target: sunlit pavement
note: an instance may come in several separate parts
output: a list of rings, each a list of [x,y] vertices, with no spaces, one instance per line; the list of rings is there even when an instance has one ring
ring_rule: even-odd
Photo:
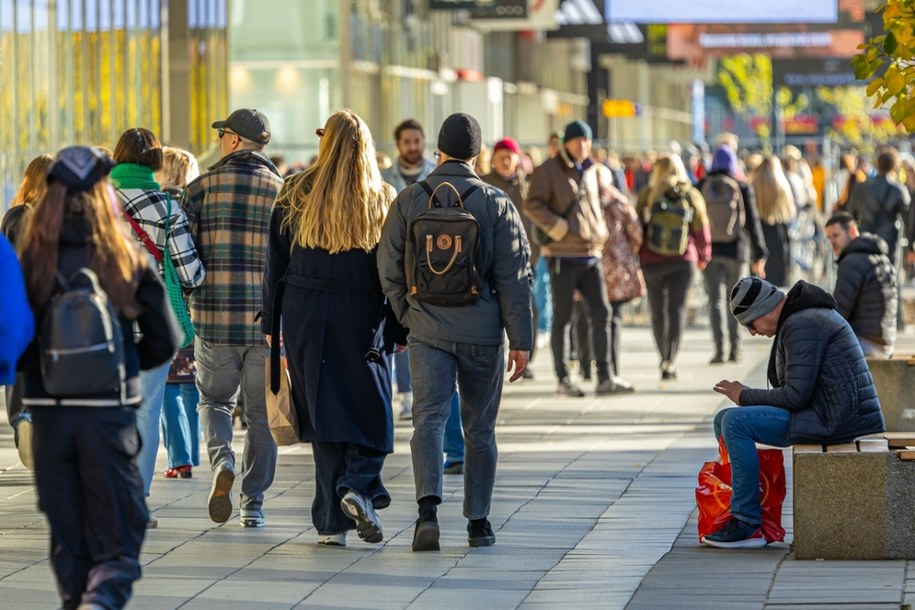
[[[745,340],[742,363],[710,367],[711,339],[708,329],[688,330],[681,351],[678,380],[661,382],[650,331],[644,327],[624,330],[622,375],[636,386],[636,394],[597,398],[589,382],[585,399],[555,398],[548,350],[541,350],[534,363],[535,379],[507,386],[497,429],[500,459],[491,516],[497,539],[494,547],[471,549],[467,546],[460,476],[445,476],[445,500],[440,509],[442,551],[413,554],[410,548],[415,507],[409,449],[410,423],[397,422],[395,453],[386,460],[385,479],[394,501],[382,514],[385,542],[369,546],[351,534],[347,548],[318,547],[310,516],[314,472],[309,449],[303,445],[281,448],[276,480],[265,501],[266,527],[258,530],[241,529],[236,512],[227,524],[216,525],[207,518],[208,467],[195,468],[192,480],[164,479],[165,453],[162,449],[149,505],[160,525],[148,531],[143,550],[144,575],[128,608],[274,609],[300,607],[349,608],[499,608],[534,607],[786,609],[793,608],[894,608],[915,601],[915,578],[907,561],[847,562],[793,561],[788,544],[771,545],[764,550],[724,551],[702,547],[697,541],[694,490],[698,469],[717,452],[709,422],[723,400],[710,389],[719,378],[741,379],[763,385],[769,342],[761,339]],[[0,609],[56,608],[58,601],[47,559],[47,528],[31,486],[31,473],[19,465],[10,430],[3,422],[0,437]],[[782,520],[791,541],[791,495],[789,491]],[[915,351],[915,337],[906,334],[899,351]]]

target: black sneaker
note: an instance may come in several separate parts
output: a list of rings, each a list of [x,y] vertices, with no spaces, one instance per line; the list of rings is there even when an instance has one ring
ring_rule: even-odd
[[[468,521],[467,532],[468,530],[468,544],[472,547],[479,547],[490,546],[495,543],[495,537],[490,522],[485,518]]]
[[[440,550],[439,538],[440,534],[439,525],[435,513],[428,512],[424,512],[416,522],[412,547],[413,552],[428,551],[436,551]]]
[[[634,388],[630,383],[619,377],[613,377],[615,378],[602,380],[596,387],[596,394],[600,395],[621,394],[634,392]]]
[[[736,363],[740,362],[741,358],[741,355],[739,350],[732,350],[728,359],[728,361],[732,363]]]
[[[709,364],[723,364],[725,361],[724,354],[721,352],[716,352],[712,359],[710,360]]]
[[[719,548],[761,548],[766,546],[767,542],[762,534],[760,526],[748,523],[732,517],[721,529],[702,538],[702,542],[711,546]]]
[[[463,467],[463,461],[459,462],[450,462],[446,461],[443,468],[443,474],[448,475],[462,475],[464,470]]]
[[[555,393],[559,396],[580,397],[584,397],[585,395],[583,391],[575,385],[566,377],[560,380]]]

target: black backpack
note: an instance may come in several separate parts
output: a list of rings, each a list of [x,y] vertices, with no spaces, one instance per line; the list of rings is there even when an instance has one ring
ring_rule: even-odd
[[[477,268],[477,258],[480,228],[476,218],[464,208],[463,203],[478,187],[473,184],[462,196],[450,182],[442,182],[433,190],[424,180],[418,183],[429,195],[428,209],[417,215],[408,227],[405,252],[405,270],[409,295],[420,302],[443,306],[459,306],[473,303],[479,298],[482,288],[482,280]],[[435,194],[444,187],[451,190],[457,197],[457,201],[443,207]]]
[[[57,278],[61,290],[52,299],[44,315],[39,340],[43,387],[50,396],[62,398],[79,398],[123,393],[126,372],[122,330],[117,312],[100,285],[96,275],[90,268],[81,268],[67,280],[58,272]]]

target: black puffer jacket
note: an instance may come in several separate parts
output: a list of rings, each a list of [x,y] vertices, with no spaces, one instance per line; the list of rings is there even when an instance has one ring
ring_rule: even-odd
[[[842,443],[860,436],[885,431],[885,425],[874,383],[857,339],[849,325],[836,311],[834,298],[819,287],[800,281],[788,292],[779,321],[769,363],[768,379],[773,389],[744,389],[739,396],[741,405],[771,405],[791,411],[788,435],[791,442]]]
[[[903,219],[909,215],[910,197],[906,188],[895,181],[889,181],[885,175],[879,175],[857,186],[852,194],[846,210],[854,216],[861,231],[878,235],[886,241],[890,260],[895,261],[896,248],[903,224]]]
[[[897,293],[897,283],[895,269],[890,261],[885,241],[879,237],[864,233],[849,243],[839,256],[837,278],[834,294],[839,314],[848,321],[857,336],[892,349],[896,339]]]

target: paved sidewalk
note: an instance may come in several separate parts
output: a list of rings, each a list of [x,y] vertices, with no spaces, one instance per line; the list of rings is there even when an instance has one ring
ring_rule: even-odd
[[[555,398],[548,351],[541,349],[534,368],[538,378],[507,387],[498,428],[500,459],[491,517],[498,541],[492,548],[469,549],[462,512],[462,477],[445,476],[445,501],[440,508],[442,552],[413,553],[410,549],[415,508],[409,450],[410,425],[397,423],[395,453],[386,461],[385,476],[394,503],[381,513],[386,537],[381,545],[364,544],[353,535],[345,549],[319,547],[309,519],[314,470],[307,446],[281,448],[276,480],[265,501],[267,528],[252,531],[239,528],[237,515],[220,527],[207,518],[208,467],[197,468],[191,480],[155,479],[149,503],[160,526],[148,532],[143,551],[144,575],[128,608],[147,609],[430,608],[547,608],[551,607],[779,609],[899,609],[915,602],[915,561],[806,562],[792,560],[787,543],[760,550],[722,551],[698,545],[694,493],[698,469],[717,452],[710,425],[712,414],[724,402],[710,388],[720,378],[745,379],[761,385],[770,342],[758,339],[745,340],[743,363],[710,367],[710,333],[706,329],[688,330],[679,364],[679,382],[661,382],[649,329],[626,328],[623,340],[623,375],[639,389],[631,396],[575,399]],[[47,560],[47,529],[31,487],[31,474],[18,463],[9,426],[0,424],[0,609],[54,609],[58,602]],[[791,541],[791,491],[784,506],[784,523]],[[906,336],[899,351],[915,351],[915,338]],[[160,451],[160,473],[164,468],[164,451]]]

